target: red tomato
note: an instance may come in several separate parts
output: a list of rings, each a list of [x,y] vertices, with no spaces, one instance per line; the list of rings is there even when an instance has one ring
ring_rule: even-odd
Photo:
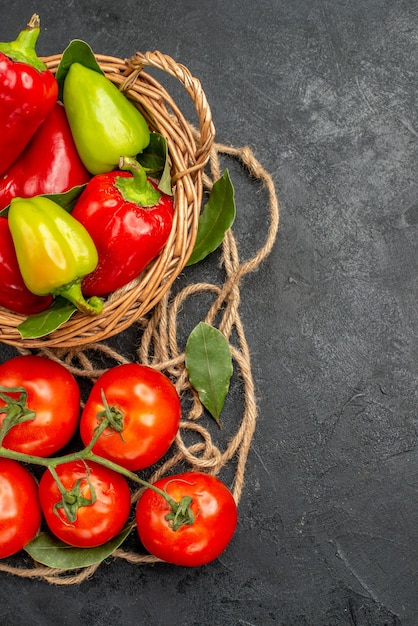
[[[38,488],[34,477],[18,461],[0,458],[0,558],[5,558],[18,552],[37,535],[41,523],[41,511],[38,498]]]
[[[195,517],[194,522],[190,525],[183,525],[174,531],[165,517],[170,511],[170,506],[162,496],[149,488],[144,492],[137,504],[136,513],[137,529],[141,542],[150,553],[167,562],[184,566],[200,566],[213,560],[221,554],[229,543],[234,533],[237,523],[237,507],[232,494],[225,484],[215,477],[201,472],[188,472],[161,479],[153,484],[168,494],[174,500],[178,502],[185,496],[190,496],[193,500],[191,507]]]
[[[45,457],[52,455],[69,442],[77,428],[80,412],[80,390],[74,377],[63,365],[48,358],[34,355],[25,355],[12,358],[0,364],[0,386],[9,387],[24,387],[27,392],[27,407],[36,413],[35,418],[17,425],[10,430],[3,440],[3,446],[14,451]],[[4,421],[6,414],[0,412],[0,425]],[[6,405],[5,401],[0,398],[0,408]],[[19,393],[8,394],[17,400]]]
[[[103,390],[108,405],[120,413],[124,430],[120,432],[107,428],[101,435],[93,448],[93,452],[104,458],[109,459],[134,472],[149,466],[157,461],[167,452],[174,440],[180,424],[181,406],[178,394],[171,380],[161,372],[147,366],[132,363],[116,366],[108,370],[97,380],[88,398],[80,420],[80,435],[85,446],[91,441],[94,431],[100,422],[98,414],[104,411],[102,395]]]
[[[46,522],[51,532],[63,542],[76,547],[94,547],[104,544],[118,534],[124,526],[128,518],[130,510],[130,491],[126,479],[120,474],[94,462],[80,460],[59,464],[55,469],[62,484],[67,491],[71,491],[79,480],[79,496],[90,501],[92,497],[92,486],[97,499],[92,503],[78,508],[75,521],[70,522],[63,508],[55,508],[56,504],[61,502],[62,498],[57,483],[48,469],[42,476],[39,486],[39,496],[41,508]]]

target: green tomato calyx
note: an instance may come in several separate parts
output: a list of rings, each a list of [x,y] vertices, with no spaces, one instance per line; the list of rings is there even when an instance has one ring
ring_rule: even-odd
[[[0,397],[6,405],[0,407],[0,412],[5,414],[0,430],[0,445],[7,434],[15,425],[32,420],[36,417],[36,412],[32,411],[27,405],[27,390],[23,387],[8,387],[0,386]],[[11,395],[9,395],[19,393],[17,398]]]

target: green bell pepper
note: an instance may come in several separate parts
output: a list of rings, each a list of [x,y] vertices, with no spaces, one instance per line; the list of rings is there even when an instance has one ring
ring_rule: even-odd
[[[72,302],[80,310],[88,314],[97,314],[101,312],[103,304],[100,298],[94,297],[86,300],[82,294],[81,283],[83,277],[94,270],[98,262],[98,254],[94,243],[84,226],[59,205],[46,197],[39,196],[31,198],[12,198],[8,214],[9,225],[21,274],[28,289],[36,295],[60,295]]]
[[[140,112],[106,76],[77,62],[72,62],[64,80],[63,95],[63,103],[79,155],[87,170],[92,174],[106,173],[116,168],[122,156],[136,157],[150,142],[150,132],[145,119]]]

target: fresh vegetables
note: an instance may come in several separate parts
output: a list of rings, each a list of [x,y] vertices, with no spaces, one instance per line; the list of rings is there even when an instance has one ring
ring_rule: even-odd
[[[36,355],[22,355],[10,359],[0,365],[0,432],[4,434],[3,445],[10,450],[46,457],[58,452],[71,440],[78,426],[80,411],[80,390],[74,377],[61,363]]]
[[[175,214],[171,193],[170,162],[165,137],[153,143],[145,117],[103,73],[83,42],[67,52],[55,78],[37,58],[34,47],[40,30],[36,15],[14,43],[0,45],[0,265],[3,283],[0,287],[0,305],[30,315],[47,307],[46,316],[53,312],[99,314],[104,306],[101,299],[138,276],[162,250],[171,235]],[[215,477],[195,471],[168,476],[153,484],[142,477],[143,471],[160,461],[172,446],[183,444],[177,436],[182,418],[180,396],[170,379],[157,369],[135,363],[119,365],[99,376],[80,411],[81,393],[75,378],[60,362],[29,353],[0,364],[0,559],[25,548],[30,555],[35,542],[50,565],[56,546],[61,545],[60,568],[77,552],[80,566],[107,556],[124,541],[137,522],[139,539],[153,555],[169,562],[190,566],[208,563],[225,550],[237,525],[237,507],[231,491]],[[29,65],[34,65],[39,92],[15,90],[13,106],[19,115],[26,106],[34,120],[27,135],[9,121],[6,95],[10,77],[21,78]],[[207,380],[193,377],[202,360],[193,344],[188,356],[188,373],[203,388]],[[227,388],[225,382],[220,394],[211,390],[218,418]],[[25,467],[32,465],[45,468],[39,486]],[[146,488],[133,512],[138,493],[130,494],[134,485]],[[153,148],[160,143],[164,149],[162,160]],[[7,147],[18,134],[16,153]],[[204,241],[204,255],[213,247],[213,241]],[[81,49],[86,66],[72,52]],[[148,155],[140,166],[141,152],[148,147]],[[227,221],[216,228],[218,233],[229,226]],[[41,312],[40,323],[52,328]],[[218,378],[210,377],[210,384],[218,385]],[[80,556],[85,547],[87,557]]]
[[[46,197],[38,196],[26,199],[16,198],[12,199],[9,210],[8,219],[20,269],[25,283],[32,292],[38,295],[54,294],[63,296],[85,313],[94,314],[100,313],[103,303],[97,298],[85,300],[81,291],[81,279],[96,267],[98,258],[95,246],[90,236],[83,226],[60,206]]]
[[[106,543],[120,532],[127,521],[130,510],[130,490],[126,480],[121,474],[93,462],[73,461],[61,464],[52,472],[47,469],[40,480],[39,489],[40,505],[47,524],[56,537],[73,546],[85,548],[91,548]]]
[[[183,520],[182,511],[177,511],[173,515],[167,500],[153,489],[147,489],[141,497],[137,505],[136,512],[137,527],[139,536],[146,549],[166,562],[184,566],[200,566],[212,561],[222,553],[232,538],[237,524],[237,507],[231,492],[220,480],[211,475],[200,472],[186,472],[175,476],[169,476],[159,480],[153,485],[177,502],[185,498],[190,499],[190,508]]]
[[[0,558],[14,553],[26,546],[28,553],[40,554],[36,546],[42,546],[42,562],[53,566],[58,539],[73,548],[89,548],[85,559],[78,555],[81,565],[95,560],[89,549],[102,546],[103,559],[129,535],[135,517],[140,541],[151,554],[167,562],[188,566],[203,565],[218,557],[232,539],[237,523],[237,507],[231,491],[215,476],[195,471],[166,476],[152,484],[142,477],[143,470],[154,466],[171,444],[180,426],[181,401],[170,379],[156,369],[134,363],[112,367],[99,377],[88,397],[80,424],[85,446],[79,450],[77,438],[71,442],[77,448],[60,456],[46,456],[68,441],[79,408],[80,396],[72,376],[61,364],[38,355],[22,355],[0,364],[0,415],[4,415],[0,427]],[[21,463],[45,467],[37,489],[32,476]],[[133,500],[130,485],[146,487],[131,515]],[[72,566],[72,551],[59,554],[60,567]],[[40,508],[48,531],[32,541],[40,528]],[[10,544],[7,532],[11,527],[19,540]],[[61,417],[65,436],[58,431]],[[44,437],[40,434],[43,426],[49,431]],[[10,502],[19,515],[13,515]],[[21,517],[25,522],[24,529],[19,522]],[[140,474],[133,467],[141,467]]]
[[[0,293],[0,306],[4,307],[14,312],[27,315],[35,314],[48,308],[52,301],[52,295],[42,296],[38,296],[32,293],[26,286],[23,280],[18,263],[14,246],[7,218],[0,216],[0,266],[1,270]]]
[[[102,296],[123,286],[136,277],[159,253],[168,239],[172,227],[174,210],[172,197],[159,191],[154,183],[148,179],[144,170],[134,159],[122,158],[120,164],[121,171],[126,169],[130,172],[116,171],[94,176],[83,191],[72,212],[73,217],[83,224],[95,243],[98,253],[98,264],[95,270],[84,278],[82,285],[84,293],[91,296]]]
[[[70,67],[65,78],[63,93],[63,101],[74,139],[81,158],[87,169],[93,174],[105,173],[115,168],[118,164],[121,156],[134,157],[146,147],[150,140],[150,133],[145,119],[135,106],[119,91],[117,87],[102,74],[82,65],[75,61]]]
[[[35,536],[40,528],[41,520],[41,511],[39,503],[37,485],[31,473],[22,465],[16,461],[0,457],[0,558],[8,557],[18,552],[28,544]]]
[[[0,121],[1,125],[0,140],[0,174],[4,173],[21,153],[41,124],[46,118],[56,103],[58,95],[58,86],[55,77],[38,58],[35,49],[40,30],[40,23],[39,18],[35,13],[29,22],[25,30],[21,31],[15,41],[0,44]]]
[[[171,380],[162,373],[150,367],[134,363],[116,366],[102,374],[93,387],[82,413],[80,424],[80,434],[83,442],[86,446],[92,438],[95,431],[105,416],[109,418],[109,427],[102,433],[93,447],[93,451],[103,457],[109,459],[130,470],[135,471],[145,468],[156,462],[166,453],[173,442],[180,424],[181,408],[179,396]]]
[[[111,294],[136,279],[162,251],[169,242],[178,249],[183,244],[174,237],[173,226],[177,226],[170,171],[176,155],[170,155],[167,138],[155,131],[151,132],[138,99],[133,103],[128,92],[122,90],[105,74],[88,44],[80,40],[73,40],[63,53],[54,75],[36,55],[35,46],[39,33],[39,18],[34,14],[28,26],[13,43],[0,44],[0,114],[0,195],[0,218],[7,218],[14,248],[14,256],[7,245],[0,253],[0,273],[7,278],[0,287],[0,306],[30,317],[15,324],[22,338],[39,338],[51,333],[67,321],[77,310],[90,315],[100,314],[105,303],[111,305]],[[229,180],[222,179],[222,187],[215,183],[212,188],[216,199],[204,213],[205,219],[199,223],[197,235],[198,249],[190,261],[196,262],[218,246],[233,218],[233,197],[224,186]],[[10,127],[12,109],[1,111],[13,98],[13,111],[32,111],[36,100],[38,119],[27,136],[18,125]],[[44,84],[45,93],[8,91],[11,83],[30,71],[36,72],[33,81]],[[2,167],[1,158],[9,152],[5,139],[18,148],[12,159]],[[7,239],[6,229],[2,225],[0,236]]]
[[[169,191],[169,172],[163,167],[165,193],[158,189],[158,183],[150,179],[137,161],[138,156],[150,143],[150,130],[142,113],[103,73],[88,45],[83,42],[73,42],[64,53],[55,76],[36,55],[35,46],[40,32],[38,15],[34,15],[25,29],[14,42],[0,45],[0,217],[8,220],[14,256],[9,245],[0,254],[0,272],[8,278],[0,288],[0,305],[14,312],[38,317],[33,331],[38,337],[44,319],[49,333],[60,324],[60,295],[73,304],[74,308],[65,312],[67,319],[76,309],[94,315],[101,312],[104,303],[98,296],[104,297],[130,282],[158,255],[169,237],[173,222],[174,206]],[[19,91],[15,86],[27,75],[38,91]],[[95,178],[80,200],[79,196],[92,175],[104,176]],[[18,124],[25,110],[25,133]],[[8,236],[4,223],[1,234],[5,240]],[[48,315],[53,302],[54,315]],[[45,316],[39,317],[39,311],[45,311]],[[13,94],[9,93],[13,82]]]
[[[82,163],[75,146],[63,106],[57,102],[51,112],[38,129],[23,152],[0,178],[0,210],[8,206],[12,198],[17,197],[27,198],[43,194],[59,194],[67,191],[76,186],[83,185],[90,179],[90,175]]]

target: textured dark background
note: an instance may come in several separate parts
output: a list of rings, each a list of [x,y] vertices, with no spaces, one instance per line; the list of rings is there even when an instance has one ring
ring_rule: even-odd
[[[126,57],[138,50],[161,50],[187,66],[200,78],[212,108],[219,141],[239,146],[248,144],[275,179],[282,207],[281,230],[274,250],[259,272],[244,278],[241,311],[251,351],[260,415],[249,458],[238,531],[223,557],[203,569],[184,569],[164,565],[139,567],[111,560],[81,587],[53,587],[48,584],[0,575],[0,623],[4,626],[101,625],[270,626],[416,626],[418,622],[417,566],[418,464],[416,399],[417,340],[418,106],[418,6],[415,0],[207,0],[159,1],[70,0],[1,2],[0,40],[12,40],[33,12],[41,13],[42,29],[38,50],[43,55],[61,52],[72,38],[83,38],[98,52]],[[236,232],[244,259],[263,241],[266,195],[231,166],[238,207]],[[131,334],[116,340],[129,353]],[[14,353],[0,346],[0,359]]]

